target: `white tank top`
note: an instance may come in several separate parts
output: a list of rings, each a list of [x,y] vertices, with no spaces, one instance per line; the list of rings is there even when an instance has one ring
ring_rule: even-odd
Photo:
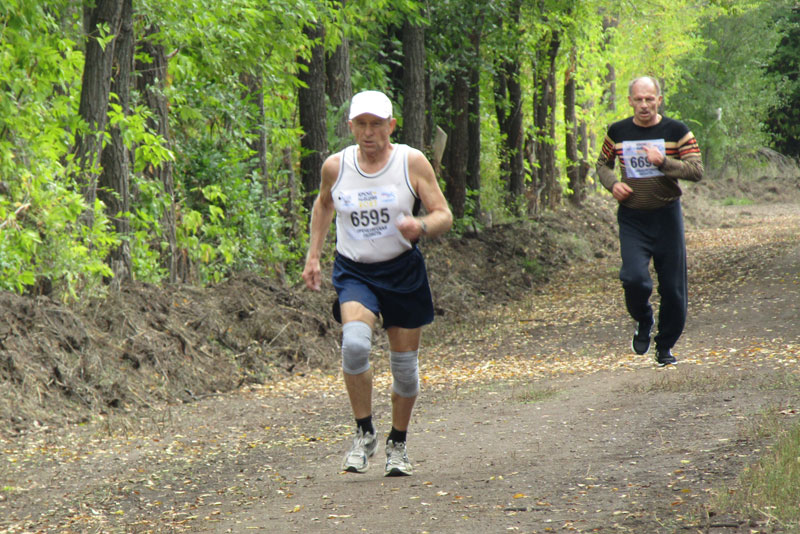
[[[341,151],[339,175],[331,190],[336,213],[337,252],[354,261],[362,263],[373,263],[393,259],[413,246],[399,231],[396,225],[403,217],[411,216],[417,196],[409,180],[408,169],[408,153],[415,149],[403,144],[393,144],[392,154],[386,165],[376,173],[369,174],[360,169],[357,159],[357,145],[350,146]]]

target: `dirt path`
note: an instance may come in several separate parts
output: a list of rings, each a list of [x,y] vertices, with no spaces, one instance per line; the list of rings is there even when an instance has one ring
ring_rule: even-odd
[[[800,207],[731,208],[731,228],[689,231],[691,302],[689,327],[675,351],[681,362],[676,368],[656,369],[649,359],[629,353],[630,322],[623,313],[615,259],[577,266],[522,303],[488,313],[467,328],[428,340],[422,369],[424,392],[415,415],[409,445],[416,472],[412,478],[382,478],[382,446],[365,475],[340,474],[338,468],[351,431],[350,413],[337,376],[314,375],[175,407],[164,407],[145,414],[140,424],[119,432],[122,419],[78,428],[42,430],[23,441],[3,443],[0,534],[28,532],[181,532],[368,533],[623,532],[638,533],[697,532],[792,532],[763,517],[745,518],[717,514],[710,504],[715,493],[732,488],[741,469],[767,452],[770,442],[756,430],[763,412],[781,413],[784,424],[796,424],[793,414],[800,403],[800,323],[797,310],[800,299]],[[376,414],[379,431],[389,430],[388,373],[379,361]]]

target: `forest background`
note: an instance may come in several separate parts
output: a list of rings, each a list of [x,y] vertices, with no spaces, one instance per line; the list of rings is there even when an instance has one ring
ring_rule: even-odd
[[[129,281],[205,285],[241,271],[278,277],[288,285],[297,281],[305,250],[308,210],[318,186],[320,164],[327,155],[351,143],[345,115],[351,94],[362,89],[382,89],[393,99],[399,126],[395,138],[430,153],[456,218],[455,232],[475,231],[499,223],[534,218],[567,202],[578,205],[599,191],[591,169],[608,123],[627,115],[627,82],[636,75],[654,75],[663,83],[666,113],[687,122],[700,141],[708,172],[745,164],[754,152],[767,146],[791,157],[798,156],[798,3],[791,1],[716,0],[584,1],[483,1],[223,0],[217,2],[141,0],[0,0],[0,289],[75,302],[79,297],[99,297]],[[432,148],[446,138],[443,154]]]

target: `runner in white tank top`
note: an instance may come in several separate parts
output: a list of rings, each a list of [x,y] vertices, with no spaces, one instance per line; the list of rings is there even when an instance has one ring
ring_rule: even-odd
[[[345,148],[340,155],[339,175],[331,191],[336,212],[337,252],[354,261],[364,263],[371,263],[389,260],[412,248],[412,244],[398,229],[397,224],[411,214],[418,198],[409,181],[408,172],[408,153],[416,150],[406,145],[395,144],[387,164],[376,173],[366,173],[360,167],[357,160],[358,145]]]
[[[337,216],[337,255],[334,261],[332,280],[338,295],[342,326],[342,364],[345,383],[357,428],[352,444],[342,463],[342,471],[361,473],[368,468],[368,459],[376,452],[378,436],[372,421],[372,371],[369,360],[375,323],[379,314],[389,339],[392,385],[392,427],[386,439],[385,476],[410,475],[413,469],[406,451],[406,435],[419,388],[418,352],[422,326],[433,320],[433,304],[422,254],[414,244],[424,235],[435,237],[448,231],[452,224],[452,215],[429,162],[419,150],[391,143],[390,137],[396,125],[390,100],[382,92],[366,91],[353,96],[348,123],[357,144],[328,157],[323,164],[319,194],[312,207],[308,254],[302,276],[309,290],[320,290],[322,285],[320,260],[324,243],[332,221]],[[413,216],[417,198],[425,209],[425,216]]]

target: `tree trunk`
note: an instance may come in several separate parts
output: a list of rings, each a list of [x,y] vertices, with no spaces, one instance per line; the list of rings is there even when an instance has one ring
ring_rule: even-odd
[[[534,81],[534,147],[535,159],[538,163],[535,172],[537,177],[536,182],[540,183],[544,188],[545,178],[545,171],[543,161],[545,157],[545,137],[547,129],[547,118],[548,114],[547,103],[547,98],[548,86],[547,88],[548,73],[546,69],[542,67],[546,62],[547,50],[539,48],[536,53],[536,64],[533,70],[535,78]]]
[[[521,196],[524,190],[523,139],[522,89],[519,78],[519,64],[515,62],[508,81],[509,101],[511,108],[511,115],[505,132],[506,136],[506,145],[510,162],[509,191],[514,202]]]
[[[284,205],[283,214],[286,220],[291,222],[290,236],[294,237],[299,235],[298,226],[298,218],[295,207],[297,204],[299,195],[297,186],[298,182],[295,172],[294,157],[291,146],[285,146],[282,151],[282,160],[287,182],[286,187],[289,196],[288,201]]]
[[[508,58],[518,58],[518,46],[515,42],[511,51],[499,60],[495,80],[495,101],[496,111],[500,132],[504,140],[504,148],[501,157],[501,168],[507,183],[507,188],[511,205],[517,205],[524,194],[523,133],[522,89],[519,77],[520,73],[519,62]],[[509,19],[512,26],[505,31],[514,34],[518,32],[521,2],[516,0],[512,5]]]
[[[536,147],[537,159],[539,163],[539,180],[543,187],[542,196],[542,203],[549,208],[555,208],[559,202],[561,195],[556,166],[555,146],[556,104],[556,58],[560,44],[558,32],[553,32],[550,38],[549,44],[542,57],[544,70],[539,72],[544,74],[540,80],[540,89],[537,96],[538,102],[536,117],[536,129],[539,139]]]
[[[79,108],[79,114],[86,125],[86,130],[77,131],[75,141],[76,181],[87,204],[88,208],[86,223],[91,224],[93,205],[96,198],[97,183],[99,174],[97,167],[99,163],[104,133],[106,127],[114,52],[114,38],[102,45],[102,28],[109,28],[111,37],[115,36],[119,31],[123,0],[96,0],[94,7],[84,7],[84,25],[87,37],[85,59]]]
[[[412,24],[406,20],[403,26],[403,124],[401,142],[421,150],[425,150],[424,140],[425,126],[425,60],[424,27]]]
[[[326,68],[327,72],[327,92],[331,107],[336,111],[336,122],[334,126],[334,131],[336,139],[336,145],[330,149],[334,152],[339,151],[352,142],[348,122],[349,101],[352,95],[352,87],[351,78],[349,40],[348,36],[343,32],[341,42],[334,50],[328,59]],[[344,9],[347,0],[339,0],[340,9]]]
[[[525,193],[527,207],[526,211],[528,216],[538,216],[541,208],[541,194],[544,188],[543,184],[540,179],[540,173],[537,167],[536,155],[538,143],[536,141],[536,137],[531,131],[525,134],[524,145],[524,155],[525,159],[528,163],[528,168],[525,175],[530,177]]]
[[[480,55],[480,45],[483,20],[481,15],[476,28],[470,36],[471,43],[475,60],[469,66],[469,95],[468,138],[467,187],[474,196],[473,216],[479,219],[483,219],[480,195],[481,181],[480,167],[481,141],[480,115],[481,111],[480,90],[480,66],[477,59]]]
[[[130,209],[129,152],[123,140],[120,127],[115,125],[110,128],[110,141],[102,151],[101,156],[102,171],[99,179],[98,198],[104,202],[108,214],[114,225],[117,235],[123,238],[119,246],[111,251],[107,261],[114,275],[111,284],[114,289],[119,289],[122,283],[132,280],[132,263],[129,239],[124,239],[130,232],[130,223],[128,215]],[[119,32],[115,39],[114,50],[114,72],[111,90],[117,97],[117,102],[125,116],[129,115],[134,51],[134,42],[132,12],[132,0],[124,0],[121,16],[121,23]]]
[[[445,167],[445,194],[450,204],[455,218],[462,218],[465,212],[466,198],[466,176],[469,146],[468,142],[469,86],[466,72],[461,71],[455,73],[452,80],[451,106],[452,118],[452,129],[448,136],[447,147],[445,152],[447,163]]]
[[[573,49],[570,56],[570,64],[565,72],[564,93],[565,148],[566,156],[566,170],[569,187],[572,191],[569,198],[574,205],[580,206],[585,196],[585,184],[581,182],[581,168],[577,140],[576,98],[575,63],[575,50]]]
[[[524,149],[525,156],[529,163],[529,170],[530,180],[526,194],[528,203],[527,210],[529,215],[538,215],[541,208],[541,194],[544,188],[543,173],[541,162],[544,121],[542,117],[545,110],[543,106],[546,77],[543,73],[542,65],[545,52],[538,46],[533,57],[532,76],[532,108],[533,124],[530,132],[526,134]]]
[[[444,91],[440,90],[438,86],[434,89],[431,82],[430,73],[426,70],[424,82],[425,88],[425,110],[433,110],[434,94],[440,94]],[[424,146],[429,147],[433,144],[434,132],[436,128],[433,113],[425,113],[423,142]]]
[[[168,71],[167,59],[163,46],[154,39],[160,32],[158,25],[150,25],[145,31],[144,37],[139,44],[139,53],[148,57],[150,61],[137,63],[137,86],[152,114],[147,126],[164,140],[168,149],[171,145],[169,128],[168,103],[164,93]],[[184,262],[179,273],[176,231],[176,213],[175,209],[173,163],[169,159],[160,163],[157,167],[147,165],[143,173],[145,177],[161,183],[165,197],[165,207],[161,219],[161,228],[163,239],[167,241],[167,248],[162,251],[161,264],[169,271],[169,283],[176,283],[179,278],[184,281],[190,278],[190,266]]]
[[[607,73],[605,79],[604,101],[607,109],[613,115],[616,111],[616,72],[613,63],[607,63]],[[613,16],[606,15],[603,19],[603,31],[606,36],[605,43],[606,48],[609,44],[609,30],[618,26],[618,19]]]
[[[549,209],[555,209],[561,200],[561,187],[559,179],[559,173],[556,164],[556,148],[555,143],[548,143],[545,162],[545,177],[546,175],[544,198]],[[548,108],[549,112],[548,123],[548,135],[549,139],[556,140],[556,87],[555,78],[556,70],[555,61],[553,61],[552,69],[550,75],[548,98]]]
[[[580,180],[587,188],[589,174],[591,170],[590,151],[590,140],[588,130],[588,125],[585,119],[593,104],[584,102],[581,106],[583,112],[579,121],[578,132],[578,138],[579,150],[581,155],[580,176]],[[598,183],[594,181],[595,187]]]
[[[321,167],[328,151],[325,88],[326,81],[325,66],[325,56],[323,44],[324,28],[321,23],[305,26],[305,35],[314,43],[311,49],[311,58],[307,60],[300,57],[299,62],[307,68],[300,70],[299,79],[308,86],[299,88],[298,97],[299,119],[304,133],[301,139],[302,154],[301,159],[301,178],[303,186],[303,205],[310,210],[321,182]]]

